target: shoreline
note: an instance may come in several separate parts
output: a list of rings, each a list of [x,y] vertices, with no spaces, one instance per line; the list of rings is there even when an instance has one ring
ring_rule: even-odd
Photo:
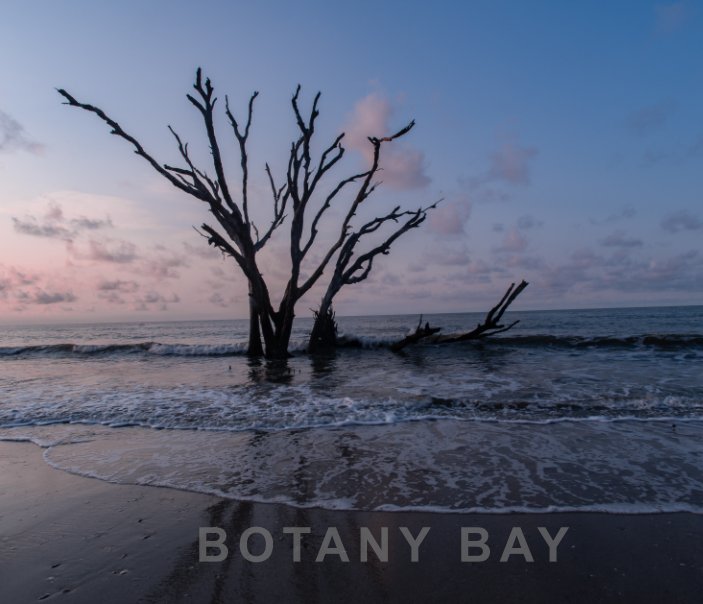
[[[634,515],[595,513],[464,514],[424,512],[350,512],[231,500],[214,496],[156,487],[120,485],[71,474],[51,467],[42,459],[41,449],[32,443],[0,442],[0,601],[125,602],[216,602],[240,599],[253,602],[412,601],[558,601],[695,602],[703,591],[703,516],[684,512]],[[239,540],[243,530],[259,526],[272,534],[273,545],[270,557],[262,563],[247,562],[240,553]],[[223,562],[198,562],[198,528],[209,526],[226,530],[229,555]],[[486,562],[461,562],[461,527],[480,527],[486,530],[491,553]],[[382,527],[389,529],[388,562],[380,562],[371,549],[367,562],[360,562],[360,527],[367,527],[378,538]],[[535,562],[527,562],[524,555],[511,555],[506,563],[499,560],[513,527],[521,528]],[[343,562],[338,555],[327,555],[322,562],[316,562],[328,527],[336,527],[351,561]],[[553,537],[563,525],[569,527],[558,548],[558,561],[549,563],[549,550],[537,529],[544,526]],[[411,563],[409,546],[399,531],[401,526],[418,536],[423,526],[430,529],[418,550],[419,562]],[[299,562],[294,562],[292,538],[281,531],[284,527],[310,527],[302,541]],[[264,541],[251,538],[251,552],[261,553]]]
[[[469,424],[448,419],[419,422],[270,431],[161,430],[138,427],[110,427],[78,424],[10,428],[1,432],[0,439],[27,439],[44,448],[43,460],[56,469],[120,484],[161,486],[240,501],[286,504],[293,507],[331,510],[451,514],[572,513],[587,512],[649,514],[684,512],[703,513],[699,494],[703,488],[703,475],[699,454],[703,422],[681,424],[675,431],[665,422],[561,422],[554,424],[509,424],[480,422]]]

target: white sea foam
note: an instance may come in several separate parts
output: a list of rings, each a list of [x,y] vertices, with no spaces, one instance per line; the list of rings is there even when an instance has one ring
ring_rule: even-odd
[[[613,513],[646,513],[684,511],[703,513],[703,422],[692,422],[673,428],[661,422],[579,422],[544,425],[514,425],[439,421],[350,428],[298,430],[268,433],[147,430],[136,428],[116,429],[66,425],[7,429],[0,432],[0,439],[30,440],[46,448],[45,460],[58,469],[114,482],[163,486],[252,501],[282,502],[297,506],[335,509],[448,511],[505,513],[514,512],[598,511]]]
[[[582,415],[574,413],[574,408],[535,403],[530,407],[499,402],[482,402],[480,389],[475,402],[440,398],[446,387],[448,395],[453,385],[442,385],[431,378],[417,377],[415,386],[411,383],[401,390],[401,395],[379,399],[370,397],[329,396],[308,384],[286,385],[276,384],[252,388],[244,386],[198,388],[181,385],[169,388],[159,388],[136,385],[118,390],[101,388],[83,389],[78,386],[62,388],[48,385],[14,392],[12,408],[0,408],[0,428],[6,427],[59,424],[76,424],[229,431],[269,431],[362,425],[379,425],[434,420],[535,425],[581,422],[608,422],[631,421],[674,423],[701,420],[700,404],[670,396],[662,400],[630,400],[620,409],[617,401],[599,401],[607,413],[589,413],[586,406]],[[495,397],[516,387],[509,379],[482,386],[491,389]],[[428,401],[422,396],[425,390],[439,392]],[[353,390],[357,387],[351,381],[349,388]],[[648,413],[653,408],[657,414]]]

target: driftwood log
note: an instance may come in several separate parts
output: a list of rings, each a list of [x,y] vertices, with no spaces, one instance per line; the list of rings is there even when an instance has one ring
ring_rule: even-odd
[[[483,322],[479,323],[473,330],[459,334],[451,334],[444,336],[437,335],[442,328],[436,327],[431,327],[428,321],[423,327],[422,322],[422,315],[415,331],[390,347],[395,352],[403,350],[406,346],[420,342],[430,342],[434,344],[441,344],[480,339],[503,332],[507,331],[520,322],[518,319],[507,325],[500,324],[502,316],[517,297],[529,284],[523,279],[519,285],[512,283],[499,302],[487,314]]]

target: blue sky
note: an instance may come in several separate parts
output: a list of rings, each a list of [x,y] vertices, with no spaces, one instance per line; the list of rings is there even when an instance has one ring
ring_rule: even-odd
[[[252,90],[259,90],[252,135],[251,165],[262,224],[266,219],[264,161],[282,171],[295,128],[288,101],[298,82],[306,103],[321,89],[320,145],[346,130],[348,151],[339,179],[359,168],[368,156],[364,136],[386,134],[414,118],[418,126],[389,151],[380,188],[369,213],[400,203],[409,209],[444,198],[425,224],[399,242],[366,282],[343,291],[337,303],[339,314],[481,310],[498,297],[510,282],[524,277],[532,283],[519,302],[525,308],[559,308],[702,303],[703,277],[703,3],[414,2],[258,2],[7,2],[3,4],[0,41],[0,321],[201,318],[226,318],[246,315],[246,288],[234,265],[209,252],[192,227],[209,218],[203,206],[165,184],[94,116],[62,105],[56,86],[103,108],[163,162],[178,161],[166,124],[172,124],[190,142],[203,166],[209,161],[198,118],[185,98],[199,65],[241,116]],[[282,230],[261,259],[275,289],[284,281],[286,241]],[[238,159],[232,146],[228,151],[231,181],[238,182]],[[315,289],[300,308],[314,306],[321,292]]]

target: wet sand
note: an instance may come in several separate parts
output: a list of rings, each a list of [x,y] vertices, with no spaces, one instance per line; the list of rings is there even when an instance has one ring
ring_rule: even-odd
[[[118,485],[72,475],[49,467],[41,458],[41,449],[29,443],[0,443],[0,602],[366,602],[699,602],[703,587],[703,515],[681,513],[648,515],[578,514],[442,514],[403,512],[352,512],[293,508],[285,505],[248,503],[161,488]],[[228,534],[229,556],[223,562],[198,562],[198,529],[202,526],[222,527]],[[273,550],[267,561],[255,563],[244,560],[239,549],[239,535],[249,527],[263,527],[272,534]],[[490,556],[486,562],[461,562],[461,527],[482,527],[487,531]],[[377,539],[383,526],[389,529],[389,562],[379,562],[371,549],[368,562],[360,562],[360,527],[368,527]],[[506,563],[499,561],[512,527],[520,527],[535,562],[527,562],[523,555],[513,554]],[[350,562],[342,562],[338,555],[328,554],[322,562],[315,562],[328,527],[337,527]],[[545,527],[553,537],[562,525],[570,528],[557,548],[558,561],[549,562],[548,548],[537,527]],[[424,526],[431,528],[419,548],[419,562],[410,562],[410,549],[399,528],[406,527],[416,536]],[[293,561],[293,539],[282,531],[286,526],[310,527],[311,533],[303,536],[299,563]],[[263,540],[252,536],[251,553],[262,553]]]

